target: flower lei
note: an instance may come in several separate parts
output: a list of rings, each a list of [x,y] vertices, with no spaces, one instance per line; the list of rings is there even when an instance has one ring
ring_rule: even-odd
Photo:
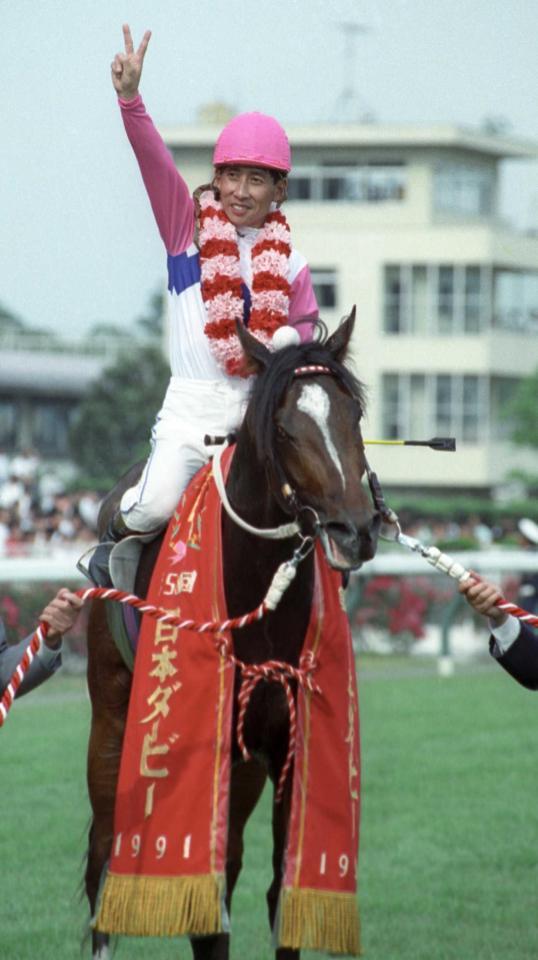
[[[236,320],[243,321],[244,302],[241,291],[240,261],[236,230],[212,191],[203,191],[200,197],[199,239],[201,274],[201,291],[207,314],[204,330],[214,357],[227,374],[235,376],[246,376],[243,351],[236,332]],[[290,285],[288,280],[291,240],[288,222],[279,210],[269,213],[252,250],[252,291],[249,331],[268,347],[275,331],[288,322],[290,294]]]

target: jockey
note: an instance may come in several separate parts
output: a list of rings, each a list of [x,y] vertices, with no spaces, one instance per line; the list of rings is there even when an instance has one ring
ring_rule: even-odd
[[[213,153],[214,173],[212,184],[191,195],[172,158],[147,113],[138,91],[144,58],[151,34],[148,30],[135,52],[129,26],[123,25],[125,53],[118,53],[111,64],[113,85],[117,93],[126,132],[137,159],[156,222],[167,251],[169,303],[171,380],[151,434],[151,451],[138,484],[124,493],[121,503],[89,565],[91,577],[100,586],[110,586],[108,560],[113,544],[130,533],[156,532],[167,523],[190,479],[207,460],[212,450],[203,444],[204,434],[225,435],[238,429],[248,400],[249,383],[236,330],[237,319],[247,324],[250,331],[269,347],[310,339],[318,311],[306,260],[291,246],[288,223],[279,209],[287,194],[287,176],[292,163],[287,135],[274,118],[255,112],[235,116],[220,133]],[[279,327],[287,327],[274,338]]]

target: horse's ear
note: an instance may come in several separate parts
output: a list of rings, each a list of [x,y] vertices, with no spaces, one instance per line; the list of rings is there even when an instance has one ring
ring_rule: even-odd
[[[250,333],[241,321],[236,321],[236,329],[238,337],[244,352],[247,363],[249,373],[259,373],[267,367],[272,355],[265,345]]]
[[[343,362],[345,358],[353,331],[356,317],[356,307],[354,305],[350,313],[340,324],[336,331],[327,339],[326,347],[338,362]]]

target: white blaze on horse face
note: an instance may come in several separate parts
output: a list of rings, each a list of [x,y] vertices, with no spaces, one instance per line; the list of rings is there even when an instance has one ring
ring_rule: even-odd
[[[338,453],[331,438],[329,427],[330,399],[327,393],[320,385],[316,384],[307,384],[303,386],[297,403],[298,409],[312,418],[318,427],[323,437],[329,455],[342,479],[343,489],[346,485],[344,473]]]

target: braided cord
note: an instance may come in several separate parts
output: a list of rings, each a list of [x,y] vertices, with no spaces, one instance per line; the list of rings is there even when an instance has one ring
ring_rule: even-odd
[[[285,783],[295,753],[296,735],[296,711],[293,693],[289,681],[293,680],[311,692],[322,693],[312,676],[318,665],[311,650],[302,655],[299,668],[285,662],[270,660],[260,664],[246,664],[233,654],[230,640],[222,636],[225,631],[243,628],[252,623],[261,620],[273,606],[265,600],[249,614],[219,622],[213,621],[199,622],[192,620],[184,620],[160,607],[150,604],[134,595],[111,588],[94,587],[75,592],[85,602],[91,599],[112,600],[135,608],[160,622],[165,622],[180,629],[215,634],[214,641],[217,652],[241,672],[242,679],[239,697],[240,708],[237,727],[237,737],[244,759],[251,757],[244,741],[244,724],[246,712],[252,692],[260,679],[282,683],[286,696],[290,718],[288,750],[277,787],[276,802],[281,802]],[[0,728],[4,724],[16,693],[30,665],[48,633],[48,624],[40,623],[7,686],[0,703]]]

